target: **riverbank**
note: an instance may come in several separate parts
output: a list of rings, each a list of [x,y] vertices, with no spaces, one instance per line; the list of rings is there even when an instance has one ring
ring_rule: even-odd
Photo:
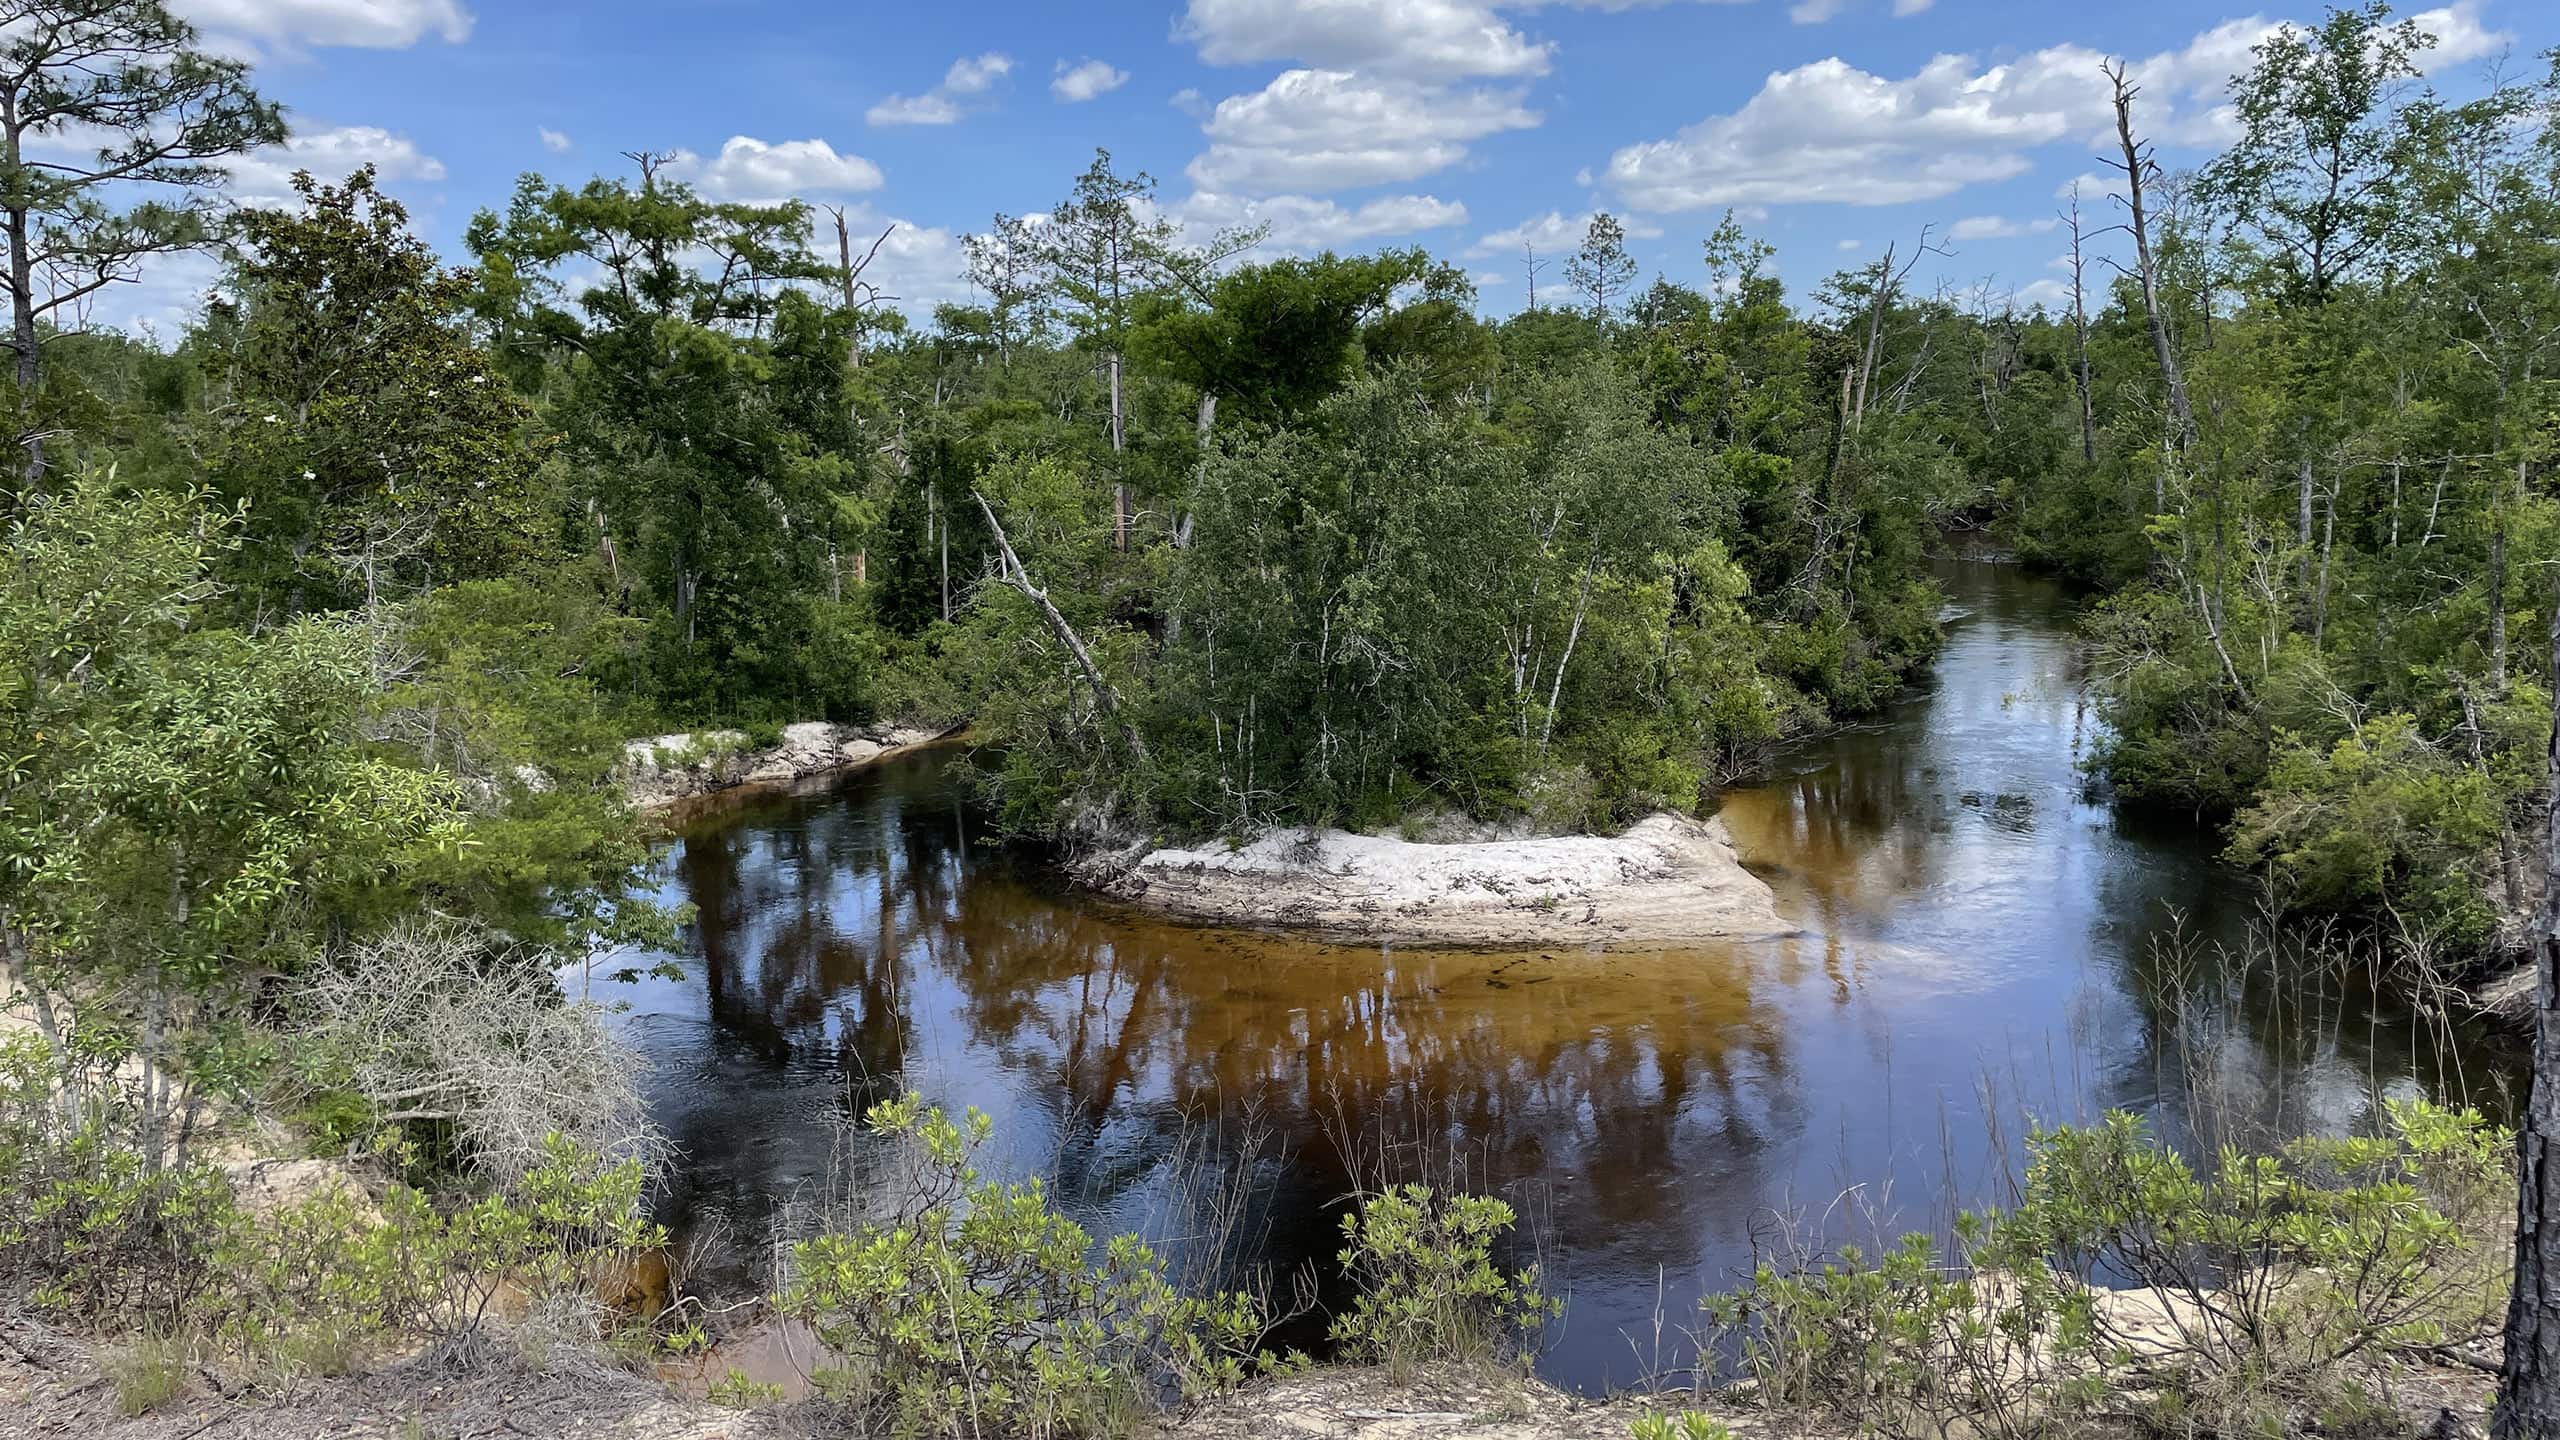
[[[785,785],[816,776],[870,764],[949,737],[950,731],[892,724],[852,725],[804,721],[783,727],[776,742],[758,746],[745,731],[723,730],[681,733],[632,740],[625,745],[624,785],[634,807],[646,813],[662,813],[692,800],[736,789]]]
[[[1186,920],[1217,925],[1298,931],[1336,940],[1467,947],[1644,946],[1783,935],[1795,928],[1779,916],[1771,887],[1742,865],[1722,824],[1664,813],[1653,815],[1620,834],[1434,844],[1332,830],[1278,829],[1250,842],[1087,855],[1070,868],[1078,879],[1113,898]]]
[[[737,1410],[678,1395],[661,1381],[587,1354],[555,1356],[541,1365],[510,1358],[466,1373],[415,1360],[352,1376],[296,1377],[274,1386],[217,1388],[205,1375],[189,1377],[187,1393],[144,1415],[123,1415],[101,1353],[30,1319],[0,1315],[0,1407],[13,1417],[11,1433],[38,1440],[410,1440],[414,1437],[590,1437],[594,1440],[771,1440],[833,1431],[803,1403]],[[1379,1369],[1324,1367],[1266,1380],[1182,1413],[1145,1423],[1137,1434],[1150,1440],[1608,1440],[1621,1440],[1648,1407],[1632,1401],[1588,1402],[1506,1367],[1421,1366],[1401,1379]],[[1725,1417],[1738,1438],[1773,1431],[1767,1420]]]

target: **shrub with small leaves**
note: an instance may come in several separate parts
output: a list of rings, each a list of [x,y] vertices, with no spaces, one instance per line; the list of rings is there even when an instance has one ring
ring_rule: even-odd
[[[777,1308],[806,1324],[845,1365],[819,1379],[819,1390],[891,1430],[928,1435],[1087,1435],[1120,1433],[1153,1404],[1161,1386],[1195,1395],[1235,1385],[1255,1370],[1267,1312],[1256,1298],[1241,1294],[1185,1295],[1168,1280],[1164,1260],[1136,1237],[1122,1234],[1100,1243],[1054,1209],[1042,1185],[982,1182],[971,1159],[991,1134],[991,1122],[974,1109],[960,1122],[910,1096],[873,1107],[865,1121],[873,1136],[913,1147],[916,1165],[910,1196],[892,1219],[796,1244]]]
[[[1516,1221],[1509,1204],[1493,1197],[1447,1194],[1409,1183],[1368,1195],[1342,1220],[1346,1244],[1337,1257],[1357,1290],[1351,1309],[1333,1321],[1330,1336],[1346,1358],[1398,1367],[1439,1360],[1481,1360],[1521,1353],[1562,1306],[1540,1290],[1536,1267],[1508,1270],[1496,1262],[1495,1247]]]
[[[1634,1420],[1630,1427],[1632,1440],[1732,1440],[1733,1433],[1726,1424],[1698,1411],[1685,1410],[1671,1414],[1649,1413]]]

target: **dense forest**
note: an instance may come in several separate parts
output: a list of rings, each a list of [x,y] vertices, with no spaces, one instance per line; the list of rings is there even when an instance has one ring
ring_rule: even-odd
[[[1312,824],[1371,830],[1451,814],[1570,834],[1710,807],[1797,737],[1877,712],[1928,666],[1941,631],[1930,557],[1953,540],[1999,545],[2078,584],[2107,727],[2089,777],[2123,801],[2202,815],[2286,905],[2374,924],[2419,968],[2467,966],[2522,945],[2539,895],[2560,419],[2560,74],[2508,77],[2447,97],[2418,78],[2431,37],[2376,4],[2272,37],[2233,89],[2239,139],[2194,172],[2164,171],[2119,69],[2112,179],[2067,204],[2069,300],[1922,285],[1949,247],[1925,230],[1792,296],[1740,219],[1728,214],[1682,273],[1645,278],[1605,213],[1527,309],[1489,317],[1463,269],[1424,253],[1275,255],[1260,232],[1187,233],[1109,153],[968,240],[973,303],[908,315],[865,276],[870,238],[810,207],[709,200],[645,150],[598,178],[530,176],[441,256],[370,173],[296,180],[296,205],[234,208],[218,165],[284,134],[245,63],[206,52],[155,3],[0,36],[0,209],[12,263],[10,564],[0,571],[0,958],[58,1067],[133,1077],[133,1141],[152,1164],[182,1149],[210,1101],[294,1073],[318,1116],[362,1086],[363,1056],[284,1043],[280,994],[389,951],[573,958],[670,931],[645,894],[652,839],[621,788],[626,743],[660,732],[886,718],[968,730],[980,785],[1012,833],[1074,847]],[[163,343],[79,326],[80,299],[174,250],[211,250],[226,268],[193,327]],[[375,1089],[376,1111],[465,1125],[467,1106]]]

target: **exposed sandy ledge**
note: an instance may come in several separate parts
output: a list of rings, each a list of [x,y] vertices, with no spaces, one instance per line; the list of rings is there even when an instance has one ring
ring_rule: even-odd
[[[2467,993],[2474,1008],[2492,1024],[2509,1030],[2522,1032],[2531,1030],[2539,1003],[2537,962],[2530,958],[2495,972],[2470,986]]]
[[[728,730],[676,734],[628,741],[623,772],[626,789],[636,809],[664,811],[685,801],[741,787],[783,785],[815,775],[862,765],[945,737],[945,731],[889,724],[859,725],[805,722],[784,727],[779,745],[750,749],[744,732]]]
[[[1664,813],[1652,816],[1619,835],[1432,844],[1337,831],[1279,830],[1239,847],[1218,844],[1091,857],[1076,866],[1079,877],[1110,895],[1182,918],[1220,924],[1309,931],[1329,938],[1442,946],[1652,945],[1793,933],[1777,912],[1770,886],[1741,866],[1723,824]]]

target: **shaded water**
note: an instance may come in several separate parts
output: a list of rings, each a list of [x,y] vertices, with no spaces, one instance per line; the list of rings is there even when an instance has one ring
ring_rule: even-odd
[[[2057,1120],[2134,1107],[2180,1132],[2202,1113],[2337,1127],[2366,1121],[2379,1095],[2494,1084],[2505,1062],[2339,987],[2311,1003],[2161,961],[2163,936],[2236,942],[2254,902],[2198,829],[2116,815],[2077,771],[2094,732],[2058,588],[2004,565],[1948,560],[1948,644],[1929,683],[1880,721],[1801,748],[1772,782],[1728,796],[1721,810],[1740,850],[1805,933],[1787,940],[1658,953],[1386,951],[1173,925],[1069,891],[1022,858],[985,845],[938,752],[913,756],[804,794],[755,798],[692,826],[663,862],[664,898],[698,905],[675,980],[636,986],[631,1030],[655,1061],[655,1104],[684,1157],[668,1208],[679,1228],[725,1227],[743,1241],[735,1283],[750,1286],[777,1217],[865,1163],[841,1125],[875,1099],[908,1087],[994,1117],[1001,1152],[990,1169],[1045,1176],[1092,1229],[1181,1230],[1168,1197],[1254,1146],[1255,1254],[1284,1267],[1329,1256],[1350,1174],[1343,1149],[1411,1141],[1514,1200],[1569,1311],[1542,1368],[1583,1388],[1630,1382],[1653,1360],[1652,1315],[1683,1323],[1699,1291],[1728,1285],[1773,1217],[1801,1213],[1914,1229],[1998,1190],[2024,1112]]]

